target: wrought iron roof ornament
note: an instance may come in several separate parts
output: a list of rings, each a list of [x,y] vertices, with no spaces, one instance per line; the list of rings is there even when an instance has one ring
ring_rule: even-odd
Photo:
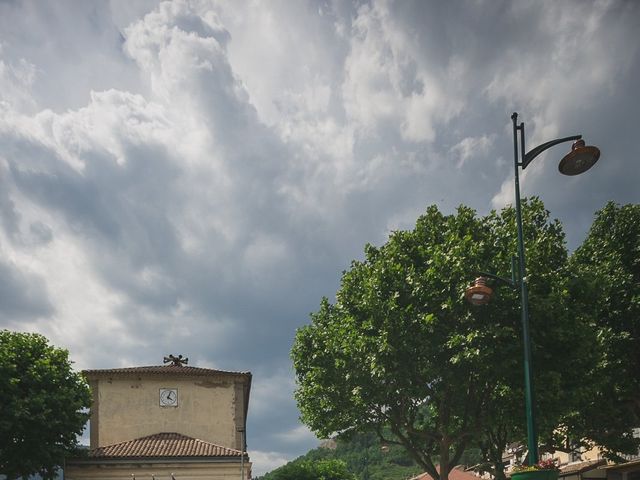
[[[183,366],[187,365],[189,360],[187,357],[183,357],[181,354],[176,357],[176,356],[170,354],[170,355],[164,357],[163,363],[166,364],[170,363],[172,367],[173,366]]]

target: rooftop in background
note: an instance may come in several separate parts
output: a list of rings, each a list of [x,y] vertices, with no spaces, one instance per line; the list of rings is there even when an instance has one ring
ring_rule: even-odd
[[[466,471],[461,467],[455,467],[450,471],[448,476],[449,480],[479,480],[480,477],[472,473]],[[425,472],[409,480],[431,480],[432,478],[429,474]],[[439,466],[436,467],[439,473]]]
[[[600,459],[596,460],[591,460],[573,463],[560,467],[560,471],[559,476],[562,477],[572,475],[577,475],[594,469],[601,466],[605,466],[607,462],[605,459]]]
[[[635,470],[639,468],[640,468],[640,459],[635,459],[637,460],[632,460],[625,463],[607,466],[607,470],[618,470],[622,471],[627,470]]]

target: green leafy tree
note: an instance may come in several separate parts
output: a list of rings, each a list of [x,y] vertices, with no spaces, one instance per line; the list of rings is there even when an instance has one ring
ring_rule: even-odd
[[[590,322],[590,327],[597,335],[591,347],[598,359],[587,373],[589,381],[583,388],[587,395],[582,409],[569,418],[576,440],[585,439],[604,447],[610,457],[615,458],[621,453],[632,453],[638,451],[638,439],[633,438],[631,428],[640,426],[640,205],[620,205],[610,202],[596,214],[596,218],[585,241],[572,255],[571,266],[576,278],[572,286],[572,293],[575,300],[574,310]]]
[[[355,475],[348,471],[346,464],[338,460],[329,459],[314,461],[304,460],[291,462],[261,477],[261,480],[355,480]]]
[[[585,378],[583,374],[596,361],[593,352],[594,332],[573,311],[568,286],[572,276],[569,268],[562,227],[557,220],[553,221],[541,201],[535,197],[523,202],[523,222],[528,270],[526,279],[529,291],[530,326],[532,341],[535,394],[535,410],[541,451],[567,450],[565,420],[567,415],[579,409],[583,399]],[[498,479],[505,478],[502,462],[504,448],[511,442],[524,442],[526,435],[524,419],[524,386],[522,368],[521,307],[519,290],[502,288],[499,295],[482,312],[492,322],[501,317],[502,335],[496,337],[494,348],[496,352],[495,385],[484,413],[483,427],[475,443],[480,447],[487,462],[482,468]],[[493,212],[485,219],[492,232],[492,237],[499,247],[493,261],[504,268],[509,258],[516,255],[516,243],[514,237],[516,229],[514,208],[508,208],[499,213]],[[503,270],[503,276],[507,275],[508,270]]]
[[[418,220],[414,230],[394,232],[383,247],[366,246],[364,262],[355,261],[343,275],[335,304],[323,299],[318,312],[312,314],[312,323],[298,331],[292,352],[298,383],[296,397],[305,423],[320,436],[374,427],[383,438],[383,426],[389,426],[393,437],[385,440],[402,444],[421,467],[434,478],[446,480],[452,467],[458,464],[467,446],[496,446],[482,450],[501,472],[500,459],[507,439],[522,438],[524,418],[522,383],[522,350],[519,293],[507,287],[499,289],[493,302],[482,308],[471,308],[462,297],[474,271],[492,271],[508,276],[515,247],[513,208],[479,219],[470,208],[460,207],[455,215],[444,215],[432,206]],[[538,389],[538,408],[543,411],[541,431],[552,431],[559,417],[567,411],[565,388],[571,386],[562,371],[578,363],[564,343],[583,331],[567,309],[566,269],[567,255],[560,223],[549,221],[549,214],[538,199],[524,202],[531,299],[531,325],[537,384],[545,386]],[[493,436],[491,429],[499,425],[505,430]]]
[[[350,270],[344,273],[334,306],[323,298],[319,311],[312,315],[312,324],[298,330],[292,353],[298,384],[296,396],[303,420],[314,431],[324,437],[351,429],[363,430],[373,427],[383,436],[382,427],[389,426],[393,437],[385,440],[401,443],[431,476],[445,479],[479,426],[478,419],[490,389],[481,371],[490,365],[485,360],[490,329],[483,329],[461,299],[471,271],[478,270],[482,259],[491,258],[492,246],[486,240],[488,232],[485,226],[470,208],[460,207],[456,215],[444,216],[434,206],[418,219],[415,230],[394,232],[380,249],[367,244],[364,262],[353,261]],[[432,459],[439,456],[441,469],[439,474]]]
[[[81,375],[72,370],[67,351],[50,345],[45,337],[37,334],[20,333],[2,330],[0,334],[0,472],[6,475],[9,480],[38,473],[45,478],[53,478],[58,466],[62,464],[64,457],[77,446],[77,435],[81,434],[88,419],[87,409],[91,400],[89,387]]]

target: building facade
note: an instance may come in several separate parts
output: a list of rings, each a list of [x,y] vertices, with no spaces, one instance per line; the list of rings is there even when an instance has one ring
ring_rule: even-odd
[[[246,424],[252,375],[248,372],[232,372],[186,366],[182,357],[169,357],[170,365],[96,370],[89,370],[84,373],[91,387],[93,397],[90,422],[90,448],[86,456],[66,460],[65,478],[72,480],[90,479],[107,480],[141,478],[156,479],[193,480],[205,478],[218,480],[250,478],[250,463],[246,451]]]

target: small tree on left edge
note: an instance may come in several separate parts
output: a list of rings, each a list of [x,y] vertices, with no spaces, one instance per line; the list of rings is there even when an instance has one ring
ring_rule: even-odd
[[[66,455],[74,450],[77,445],[77,435],[81,434],[88,419],[87,409],[91,401],[90,390],[84,378],[72,369],[67,350],[54,347],[41,335],[1,330],[0,335],[0,472],[10,480],[38,473],[45,478],[52,478]]]

